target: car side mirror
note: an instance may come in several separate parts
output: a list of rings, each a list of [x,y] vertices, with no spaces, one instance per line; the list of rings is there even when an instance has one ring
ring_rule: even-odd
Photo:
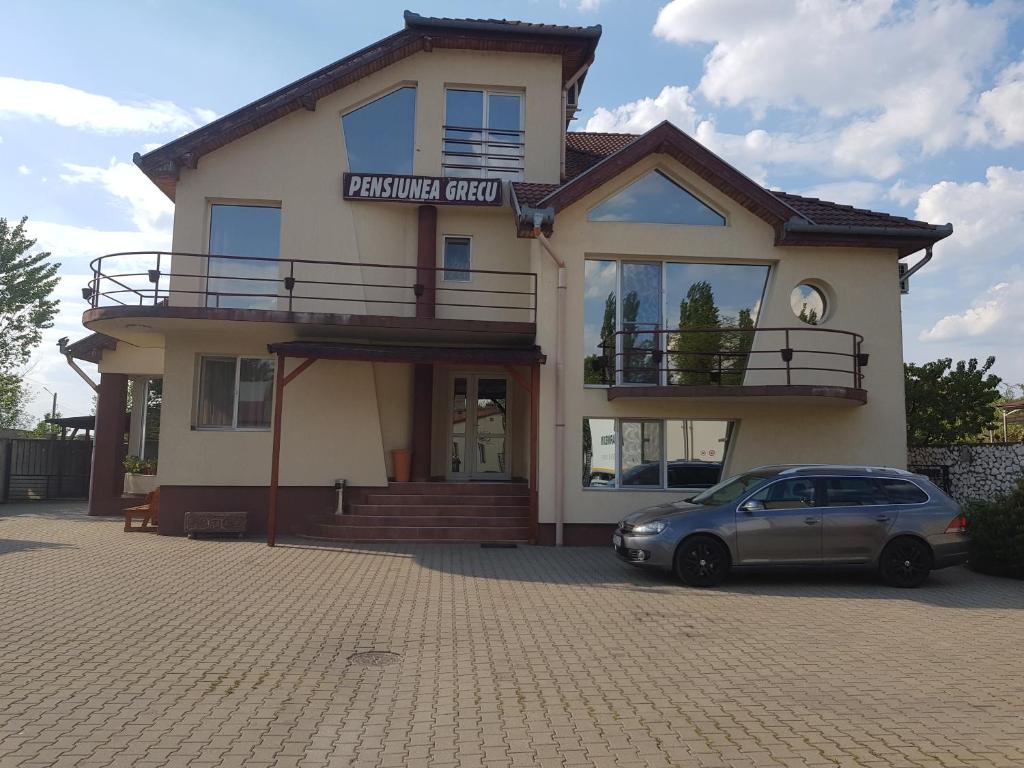
[[[748,500],[741,505],[739,509],[747,514],[751,514],[757,512],[761,512],[765,510],[765,506],[763,502],[756,500]]]

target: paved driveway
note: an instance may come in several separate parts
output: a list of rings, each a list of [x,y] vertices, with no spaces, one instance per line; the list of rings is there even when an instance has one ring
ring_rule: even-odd
[[[118,521],[89,519],[75,506],[0,507],[0,765],[387,766],[1024,766],[1024,584],[955,570],[938,573],[922,590],[896,592],[857,575],[743,577],[716,591],[695,591],[620,564],[604,549],[496,548],[439,545],[331,547],[296,540],[272,550],[256,541],[198,540],[123,533]],[[385,666],[357,664],[352,654],[377,651],[399,654]]]

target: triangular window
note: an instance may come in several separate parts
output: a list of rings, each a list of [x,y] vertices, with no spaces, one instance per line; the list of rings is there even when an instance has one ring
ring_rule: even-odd
[[[725,218],[675,182],[659,171],[652,171],[590,210],[587,217],[589,221],[608,221],[642,223],[719,226],[725,226]]]

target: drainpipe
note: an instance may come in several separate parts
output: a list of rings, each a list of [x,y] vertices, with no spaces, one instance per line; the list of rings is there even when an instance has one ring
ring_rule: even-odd
[[[565,342],[567,285],[567,271],[565,262],[557,254],[539,227],[539,217],[535,217],[535,228],[533,234],[558,267],[558,277],[556,299],[556,334],[554,354],[555,372],[555,440],[554,447],[556,458],[554,467],[555,477],[555,546],[563,546],[564,540],[565,436],[565,410],[564,357]]]
[[[64,337],[59,340],[58,344],[60,353],[64,356],[68,364],[95,392],[99,391],[98,386],[88,375],[84,370],[82,370],[74,360],[70,352],[66,350],[68,339]]]

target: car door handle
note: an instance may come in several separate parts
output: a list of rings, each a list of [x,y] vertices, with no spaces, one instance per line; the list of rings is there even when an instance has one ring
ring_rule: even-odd
[[[885,522],[889,522],[891,518],[888,516],[883,515],[879,515],[875,517],[876,521],[881,523]]]
[[[805,518],[805,524],[810,525],[814,525],[818,523],[819,519],[816,517],[809,517]]]

